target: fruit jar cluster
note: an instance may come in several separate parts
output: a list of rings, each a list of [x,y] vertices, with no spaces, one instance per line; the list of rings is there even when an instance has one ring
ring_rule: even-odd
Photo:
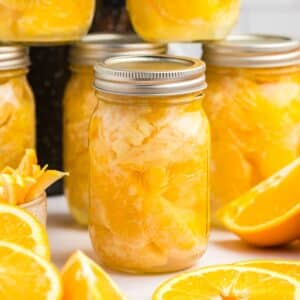
[[[27,68],[29,64],[28,49],[21,46],[0,46],[0,146],[0,170],[7,166],[16,168],[24,154],[24,149],[35,147],[35,111],[33,94],[26,78]]]
[[[97,91],[98,105],[91,119],[89,135],[90,161],[90,233],[94,248],[101,261],[110,267],[127,272],[162,272],[179,270],[192,265],[203,253],[206,247],[209,223],[209,162],[210,138],[208,121],[202,108],[203,93],[206,86],[204,73],[205,65],[199,60],[187,59],[164,56],[141,56],[139,57],[111,58],[96,66],[95,85]]]
[[[204,107],[210,121],[212,133],[212,201],[214,212],[294,160],[299,156],[300,134],[300,67],[300,46],[298,42],[287,38],[270,36],[254,35],[247,36],[233,36],[222,42],[207,44],[204,51],[204,59],[208,65],[207,79],[209,86],[204,103]]]
[[[136,35],[102,34],[90,34],[81,41],[72,47],[70,55],[72,75],[65,92],[64,101],[64,161],[65,169],[69,171],[70,175],[65,181],[65,194],[68,200],[70,210],[76,221],[85,226],[88,224],[88,220],[89,164],[88,139],[88,130],[90,118],[97,104],[97,100],[93,86],[93,67],[96,62],[108,56],[112,56],[152,54],[160,54],[166,52],[166,45],[145,43],[140,40]]]

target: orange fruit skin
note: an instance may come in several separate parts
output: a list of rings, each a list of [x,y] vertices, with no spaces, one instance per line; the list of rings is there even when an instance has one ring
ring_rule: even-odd
[[[226,206],[217,213],[217,216],[224,226],[245,241],[255,246],[264,247],[268,247],[284,245],[294,241],[300,238],[300,201],[299,203],[300,191],[298,188],[298,184],[300,177],[300,157],[293,162],[253,188],[237,199]]]
[[[247,230],[236,228],[230,226],[231,230],[236,234],[242,239],[248,243],[258,247],[273,247],[285,245],[298,239],[300,239],[300,207],[287,215],[281,220],[272,225],[262,226]]]
[[[244,265],[219,265],[196,269],[188,272],[182,273],[166,281],[157,288],[152,297],[152,300],[194,300],[198,299],[209,300],[213,299],[232,300],[242,299],[255,300],[281,300],[285,299],[292,300],[298,300],[300,296],[300,281],[293,276],[289,276],[283,273],[263,268]]]
[[[298,260],[280,260],[274,259],[276,260],[253,260],[237,262],[236,265],[244,266],[249,267],[262,268],[273,271],[282,273],[283,274],[294,277],[295,279],[300,280],[300,261]]]
[[[24,210],[15,206],[4,204],[0,204],[0,241],[13,243],[18,245],[31,251],[47,260],[50,260],[50,247],[47,234],[45,227],[41,224],[30,214]]]
[[[0,300],[23,300],[27,299],[38,300],[62,300],[62,289],[60,277],[55,267],[48,261],[35,254],[31,251],[12,243],[0,241],[0,259],[1,279]]]

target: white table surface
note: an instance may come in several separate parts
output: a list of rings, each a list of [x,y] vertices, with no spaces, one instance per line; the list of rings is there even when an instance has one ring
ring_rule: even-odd
[[[49,197],[48,206],[48,223],[47,228],[50,240],[52,251],[52,258],[55,264],[60,268],[74,250],[80,249],[92,258],[95,258],[89,238],[88,231],[75,224],[69,215],[65,199],[61,196]],[[217,264],[229,263],[247,259],[264,258],[300,259],[300,245],[299,243],[280,249],[271,249],[265,250],[252,248],[243,243],[236,237],[229,233],[217,230],[212,230],[210,240],[207,252],[199,261],[196,267]],[[173,274],[149,276],[131,275],[114,272],[107,270],[112,277],[129,300],[150,300],[153,292],[158,285],[164,280]]]

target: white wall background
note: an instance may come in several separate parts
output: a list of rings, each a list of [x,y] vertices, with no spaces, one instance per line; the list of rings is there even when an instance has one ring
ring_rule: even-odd
[[[236,33],[259,33],[283,35],[291,36],[300,40],[300,0],[241,0],[242,5],[240,18],[238,23],[233,32]],[[195,44],[187,45],[179,45],[175,44],[170,46],[170,52],[177,55],[188,55],[196,57],[200,57],[201,53],[200,46]]]
[[[280,34],[292,36],[300,39],[300,0],[242,0],[242,7],[240,19],[235,31],[238,32],[262,33],[275,34]]]

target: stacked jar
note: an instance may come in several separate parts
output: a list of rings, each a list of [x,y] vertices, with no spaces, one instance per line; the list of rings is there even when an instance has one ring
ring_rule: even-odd
[[[105,34],[90,34],[72,47],[70,54],[70,58],[72,75],[65,92],[64,103],[64,162],[65,168],[70,174],[65,183],[65,194],[68,200],[71,213],[77,222],[86,226],[88,222],[89,175],[88,168],[89,163],[88,144],[88,130],[90,118],[97,103],[97,99],[93,87],[93,66],[99,61],[108,56],[133,55],[151,55],[165,53],[167,49],[166,45],[146,43],[142,41],[135,35]]]
[[[297,158],[300,152],[300,45],[298,41],[284,37],[257,35],[240,35],[230,37],[224,41],[206,44],[204,48],[204,59],[208,66],[208,85],[207,96],[204,102],[204,107],[210,121],[212,132],[212,199],[213,211],[215,212],[226,204],[242,194],[261,181],[265,179]]]
[[[95,0],[57,0],[45,1],[47,0],[35,1],[3,0],[0,5],[0,17],[1,21],[0,32],[0,40],[3,42],[18,42],[36,44],[42,44],[70,42],[78,40],[87,33],[93,19],[95,4]]]

